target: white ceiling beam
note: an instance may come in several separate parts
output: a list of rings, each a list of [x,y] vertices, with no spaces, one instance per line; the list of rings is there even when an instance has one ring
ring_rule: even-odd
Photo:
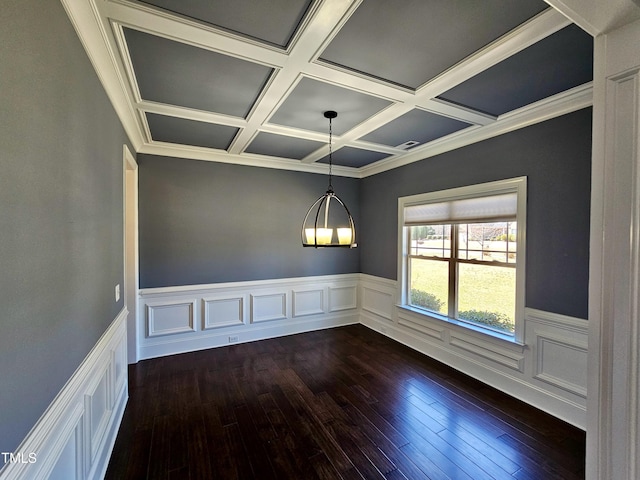
[[[553,7],[594,37],[640,19],[640,2],[637,0],[634,2],[630,0],[546,0],[544,1]]]
[[[220,30],[205,25],[201,23],[161,11],[142,4],[127,2],[104,1],[99,3],[100,14],[119,24],[165,38],[208,50],[257,63],[274,68],[281,68],[287,60],[286,53],[276,48]]]
[[[337,138],[334,136],[333,147],[335,151],[345,146],[353,146],[357,140],[363,136],[386,124],[390,121],[408,112],[413,109],[412,104],[396,103],[398,104],[392,104],[384,109]],[[305,163],[311,163],[319,160],[328,154],[328,147],[323,147],[301,160]]]
[[[303,66],[302,73],[309,77],[370,95],[376,96],[394,102],[414,102],[415,94],[412,90],[385,82],[347,69],[336,65],[327,64],[320,62],[313,62]]]
[[[328,138],[326,133],[317,132],[308,130],[299,129],[292,127],[275,124],[267,123],[260,128],[260,132],[265,132],[284,136],[288,136],[298,138],[314,141],[325,143],[327,142]]]
[[[137,105],[139,109],[143,112],[153,113],[161,115],[174,117],[203,122],[223,125],[240,128],[246,128],[247,122],[244,118],[236,117],[194,109],[164,104],[145,100],[141,100]]]
[[[387,108],[345,133],[335,145],[338,148],[345,146],[408,112],[414,108],[418,107],[477,125],[489,125],[495,121],[495,117],[434,98],[470,78],[570,24],[568,19],[553,9],[549,8],[441,74],[425,84],[413,93],[387,86],[387,94],[403,95],[403,103],[397,103]],[[350,87],[358,87],[363,80],[359,76],[343,72],[342,85],[346,85],[350,79]],[[321,150],[303,159],[305,163],[319,160],[324,156]],[[381,83],[368,80],[367,88],[382,88]],[[317,71],[321,65],[314,64]],[[411,152],[422,150],[413,148]]]
[[[555,10],[550,8],[542,12],[523,24],[468,57],[426,83],[416,91],[416,95],[420,100],[431,99],[445,92],[519,52],[565,27],[571,23],[566,17]]]
[[[360,0],[324,0],[311,15],[309,20],[303,27],[284,64],[282,69],[276,72],[261,98],[248,117],[248,125],[237,137],[230,149],[230,153],[237,154],[241,153],[255,136],[257,132],[269,119],[286,95],[300,79],[300,73],[316,54],[320,47],[335,28],[344,21],[345,17]]]
[[[478,111],[458,105],[457,105],[442,99],[435,98],[416,103],[416,107],[435,113],[472,124],[479,125],[487,125],[496,121],[497,117]]]

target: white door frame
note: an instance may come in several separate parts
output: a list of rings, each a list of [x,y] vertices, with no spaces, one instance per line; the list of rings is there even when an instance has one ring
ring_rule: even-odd
[[[123,145],[123,154],[124,236],[124,302],[128,311],[127,322],[127,356],[129,364],[137,363],[139,357],[138,352],[138,341],[137,310],[139,283],[138,240],[138,166],[134,157],[128,147]]]

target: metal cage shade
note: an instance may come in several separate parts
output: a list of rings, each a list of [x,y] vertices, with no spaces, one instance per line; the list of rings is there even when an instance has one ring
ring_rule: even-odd
[[[354,221],[346,205],[332,190],[328,190],[325,194],[317,199],[308,210],[304,220],[301,233],[302,237],[302,243],[304,247],[343,247],[352,248],[357,247]]]
[[[334,193],[332,185],[332,120],[338,116],[336,111],[326,111],[323,116],[329,120],[329,184],[326,193],[315,201],[307,212],[303,222],[301,234],[303,247],[342,247],[353,248],[357,246],[355,240],[356,236],[354,221],[345,203]],[[330,209],[333,199],[334,209]]]

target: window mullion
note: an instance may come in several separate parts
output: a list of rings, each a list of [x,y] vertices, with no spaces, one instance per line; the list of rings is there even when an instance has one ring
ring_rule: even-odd
[[[456,224],[451,225],[451,230],[450,253],[449,265],[448,306],[448,316],[451,318],[457,318],[458,308],[457,302],[458,292],[458,283],[457,279],[458,275],[458,264],[457,260],[458,254],[458,241],[459,238],[458,225]]]
[[[411,228],[408,228],[406,237],[407,245],[407,250],[408,254],[406,258],[406,270],[405,274],[406,276],[404,280],[407,287],[405,291],[406,298],[404,303],[411,304],[411,288],[410,279],[412,278],[411,273],[411,256],[412,252],[411,249],[412,237],[412,233]]]

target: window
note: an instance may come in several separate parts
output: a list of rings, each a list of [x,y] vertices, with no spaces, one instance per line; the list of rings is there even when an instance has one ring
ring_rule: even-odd
[[[402,279],[400,295],[402,306],[435,318],[445,319],[474,329],[520,341],[522,337],[521,325],[524,307],[524,275],[526,208],[526,177],[512,179],[400,198],[399,203],[400,278]]]

